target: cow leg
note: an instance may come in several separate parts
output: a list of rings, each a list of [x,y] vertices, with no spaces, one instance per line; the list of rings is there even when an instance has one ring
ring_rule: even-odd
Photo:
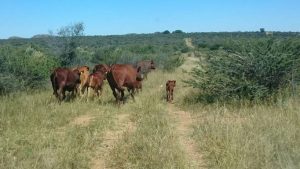
[[[102,86],[99,87],[100,93],[101,96],[103,91],[103,90]]]
[[[63,90],[62,93],[62,99],[63,101],[66,97],[65,91],[66,92],[67,91]]]
[[[64,99],[63,92],[63,87],[60,87],[58,91],[58,97],[59,101],[62,101]]]
[[[59,96],[57,91],[58,89],[58,87],[54,78],[56,77],[52,77],[55,75],[51,75],[51,79],[53,91],[53,96],[54,94],[57,99]]]
[[[124,90],[119,91],[121,92],[121,101],[123,101],[123,105],[125,103],[124,92]]]
[[[95,91],[98,98],[99,96],[99,88],[97,87],[96,86]]]
[[[133,100],[135,101],[134,95],[135,89],[134,88],[130,88],[130,94]],[[128,89],[129,89],[129,88],[128,87]]]
[[[82,97],[84,94],[84,92],[86,88],[86,85],[84,84],[82,85],[80,85],[79,89],[79,93]]]
[[[112,91],[114,96],[116,100],[117,103],[119,101],[119,97],[115,89],[112,88]]]
[[[168,90],[166,91],[167,95],[166,94],[167,103],[169,100],[169,91]]]

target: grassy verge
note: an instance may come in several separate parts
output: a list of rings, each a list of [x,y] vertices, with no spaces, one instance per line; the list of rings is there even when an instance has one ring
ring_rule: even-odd
[[[96,145],[101,143],[101,134],[109,127],[113,125],[113,119],[119,110],[108,102],[113,98],[108,96],[107,101],[102,101],[86,102],[82,100],[76,100],[62,103],[60,106],[55,99],[51,97],[51,91],[44,92],[32,94],[20,93],[13,96],[5,97],[1,97],[0,108],[0,168],[65,168],[89,168],[90,156],[93,156],[93,149]],[[78,125],[72,124],[72,121],[83,114],[87,114],[93,117],[88,125]]]
[[[251,168],[255,169],[260,168],[264,169],[274,168],[300,168],[300,108],[296,105],[300,100],[289,100],[283,103],[275,105],[233,106],[235,105],[211,105],[207,106],[199,105],[186,105],[183,107],[193,113],[194,117],[198,119],[198,124],[195,124],[193,137],[197,140],[199,147],[205,155],[205,158],[210,168],[228,169],[237,168]]]

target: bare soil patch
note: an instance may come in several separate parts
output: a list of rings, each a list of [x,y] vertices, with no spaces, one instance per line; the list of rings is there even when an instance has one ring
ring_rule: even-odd
[[[70,124],[73,125],[88,126],[90,123],[95,117],[91,115],[87,114],[85,115],[83,115],[75,118]]]
[[[189,164],[191,168],[195,168],[199,169],[206,168],[204,167],[205,165],[201,152],[197,151],[198,150],[196,142],[191,138],[192,133],[193,131],[192,126],[195,121],[192,118],[190,113],[185,111],[178,110],[177,111],[173,105],[169,105],[168,110],[169,108],[169,113],[172,118],[174,118],[177,123],[176,128],[179,139],[179,142],[182,147],[183,150],[186,154],[187,159],[189,159]]]
[[[134,132],[136,128],[133,122],[130,121],[129,114],[119,114],[116,120],[116,126],[114,129],[106,131],[103,136],[103,141],[101,145],[97,151],[96,157],[93,158],[91,162],[91,169],[104,169],[111,168],[107,163],[109,153],[114,147],[118,141],[122,139],[125,132],[130,133]]]

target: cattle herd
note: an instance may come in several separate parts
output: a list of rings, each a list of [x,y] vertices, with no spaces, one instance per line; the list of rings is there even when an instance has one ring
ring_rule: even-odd
[[[151,60],[143,60],[145,61],[140,61],[133,65],[129,64],[115,64],[111,65],[101,64],[95,65],[90,75],[89,71],[90,71],[88,66],[83,66],[70,69],[71,68],[57,68],[52,71],[50,78],[52,85],[53,89],[53,93],[58,99],[60,102],[66,98],[66,91],[70,92],[73,96],[77,95],[82,95],[90,89],[93,89],[95,94],[98,96],[102,93],[103,84],[104,80],[107,80],[110,87],[115,98],[118,103],[124,102],[124,93],[125,89],[127,89],[134,101],[134,94],[140,90],[142,90],[142,82],[144,78],[147,78],[147,74],[152,70],[155,69],[155,63]],[[166,84],[167,100],[170,103],[173,99],[173,90],[175,86],[176,81],[172,80],[168,80]]]

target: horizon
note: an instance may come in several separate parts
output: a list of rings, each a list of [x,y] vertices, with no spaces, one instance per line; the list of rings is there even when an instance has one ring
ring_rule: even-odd
[[[86,34],[78,36],[79,37],[85,37],[100,36],[104,36],[102,37],[109,36],[121,36],[138,35],[146,35],[159,34],[163,34],[163,31],[156,32],[142,33],[135,33],[117,34],[97,35],[86,35]],[[182,30],[184,34],[191,34],[212,33],[257,33],[261,32],[258,30],[260,29],[253,31],[231,31],[233,32],[226,31],[222,31],[216,32],[212,31],[208,32],[186,32],[183,30]],[[44,36],[61,37],[58,35],[53,35],[45,33],[46,34],[36,34],[30,37],[29,37],[11,36],[7,38],[0,38],[0,40],[17,39],[24,39],[41,38],[39,37],[34,37],[37,36]],[[280,33],[300,33],[300,31],[271,31],[265,30],[265,32]],[[169,35],[170,34],[175,34],[171,32],[175,31],[176,30],[163,30],[166,31],[170,31]]]
[[[83,3],[78,0],[71,1],[67,0],[61,2],[57,0],[40,2],[32,0],[25,1],[17,0],[4,0],[0,2],[0,19],[1,23],[0,32],[0,39],[7,39],[11,37],[31,38],[36,35],[45,35],[52,31],[56,33],[59,28],[78,22],[83,22],[85,26],[84,34],[87,36],[103,36],[116,35],[139,34],[149,34],[157,32],[180,30],[187,33],[232,32],[256,32],[263,27],[266,31],[279,32],[299,32],[300,24],[300,2],[293,0],[266,0],[262,1],[256,0],[229,0],[225,3],[217,0],[205,1],[190,0],[184,1],[176,0],[172,1],[168,0],[161,2],[157,0],[152,0],[141,2],[137,0],[133,0],[129,2],[122,0],[114,0],[107,2],[100,2],[92,0],[88,0]]]

